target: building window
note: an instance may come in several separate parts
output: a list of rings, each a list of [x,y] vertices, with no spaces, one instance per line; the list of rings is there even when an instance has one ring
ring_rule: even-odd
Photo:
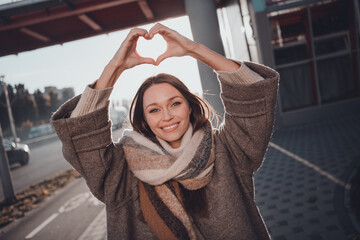
[[[352,61],[351,57],[347,55],[348,56],[343,56],[334,58],[330,58],[318,61],[317,64],[318,72],[319,84],[321,99],[321,103],[325,103],[332,102],[336,100],[351,98],[355,96],[354,85],[353,80],[352,65]]]
[[[356,96],[357,66],[357,58],[355,54],[352,54],[352,50],[356,50],[355,40],[354,13],[352,5],[352,1],[337,1],[327,4],[315,4],[310,7],[313,32],[313,40],[319,86],[320,94],[320,99],[322,104],[349,98]]]
[[[281,78],[280,91],[281,107],[283,111],[285,111],[302,108],[314,105],[317,103],[315,83],[315,77],[313,67],[311,63],[312,54],[311,51],[311,45],[309,45],[309,27],[306,7],[289,9],[279,12],[269,14],[270,24],[271,22],[272,42],[273,50],[276,67],[280,74]]]
[[[332,102],[355,97],[359,95],[358,86],[358,60],[357,53],[359,44],[356,44],[356,32],[353,1],[349,0],[339,0],[337,1],[329,1],[268,13],[271,26],[273,53],[276,68],[279,72],[281,77],[280,90],[281,107],[282,111],[289,111],[316,105],[325,104]]]

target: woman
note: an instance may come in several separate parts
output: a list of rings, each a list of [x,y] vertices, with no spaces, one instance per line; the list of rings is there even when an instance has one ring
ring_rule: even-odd
[[[160,24],[156,24],[150,31],[138,28],[132,29],[97,81],[87,87],[83,94],[74,98],[63,105],[52,117],[52,123],[63,144],[63,155],[85,179],[90,189],[95,196],[106,204],[107,218],[107,231],[109,239],[270,239],[268,233],[254,201],[253,174],[261,165],[272,131],[275,103],[279,76],[275,71],[257,64],[232,61]],[[111,136],[111,123],[108,117],[109,96],[115,83],[123,71],[141,64],[151,64],[158,65],[168,57],[191,56],[214,69],[218,76],[221,87],[221,95],[225,108],[224,121],[219,129],[212,129],[208,119],[209,108],[204,102],[189,92],[184,84],[171,75],[163,74],[147,79],[139,89],[131,107],[131,121],[134,131],[125,131],[119,142],[113,143]],[[136,44],[139,37],[150,39],[159,34],[167,41],[168,49],[156,60],[139,56],[136,51]]]

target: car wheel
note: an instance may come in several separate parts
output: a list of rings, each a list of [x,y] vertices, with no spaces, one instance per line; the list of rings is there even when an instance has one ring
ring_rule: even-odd
[[[28,154],[24,154],[22,159],[21,159],[19,163],[23,166],[28,164],[29,160],[29,155]]]

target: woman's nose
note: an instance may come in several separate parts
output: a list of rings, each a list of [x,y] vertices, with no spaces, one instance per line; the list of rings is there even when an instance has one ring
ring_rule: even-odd
[[[167,121],[172,119],[173,117],[173,116],[171,112],[172,111],[166,110],[164,110],[163,113],[163,120]]]

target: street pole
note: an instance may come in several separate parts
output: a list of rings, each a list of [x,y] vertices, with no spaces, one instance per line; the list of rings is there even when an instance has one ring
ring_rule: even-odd
[[[0,124],[0,176],[6,203],[9,204],[16,202],[16,197],[13,188],[12,180],[9,168],[8,160],[6,152],[4,147],[3,140],[3,135],[1,126],[1,122]]]
[[[3,85],[5,97],[6,100],[8,113],[10,125],[11,130],[14,140],[14,141],[17,145],[18,142],[18,139],[16,134],[16,130],[14,122],[14,119],[12,113],[11,105],[8,94],[7,86],[5,82],[4,81],[5,75],[2,75],[0,76],[1,80],[1,84]]]

